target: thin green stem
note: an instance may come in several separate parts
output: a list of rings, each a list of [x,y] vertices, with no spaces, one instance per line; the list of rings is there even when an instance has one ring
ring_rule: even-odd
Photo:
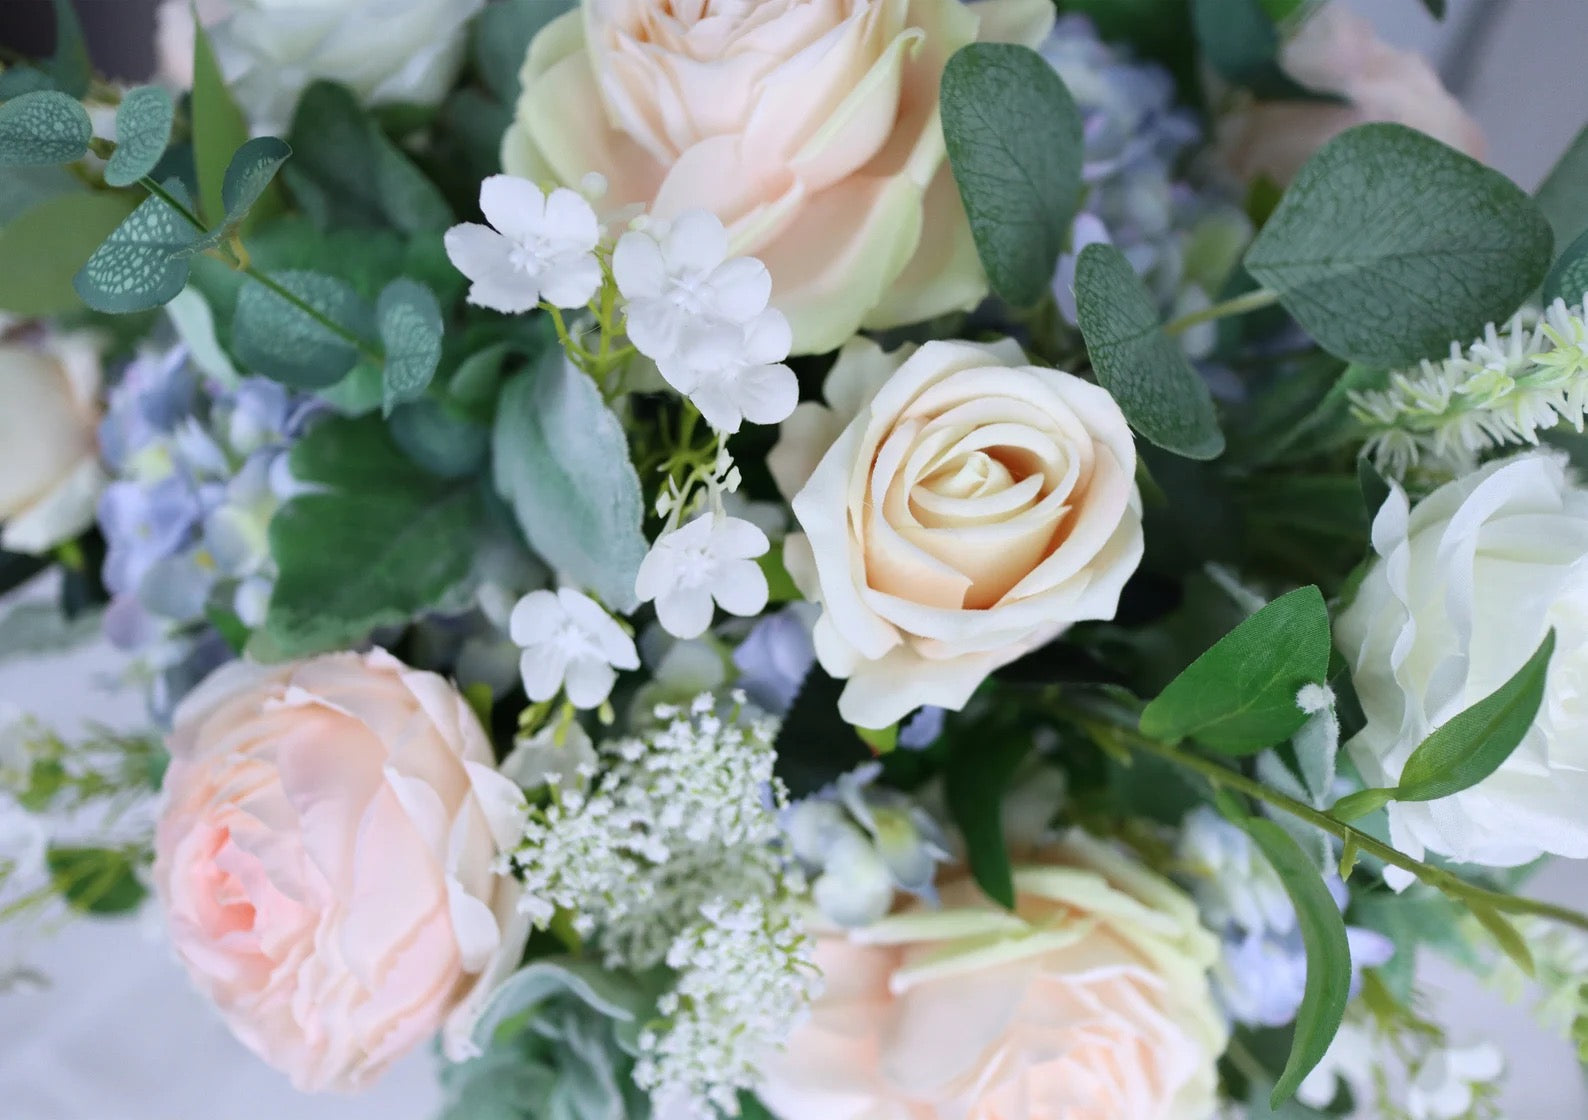
[[[150,176],[145,176],[138,181],[152,195],[159,198],[201,232],[206,231],[206,226],[198,216],[185,204]]]
[[[1163,326],[1164,333],[1174,336],[1200,324],[1249,313],[1276,304],[1280,295],[1273,290],[1264,288],[1177,317]]]
[[[380,349],[373,347],[364,339],[327,316],[306,301],[251,264],[241,268],[242,272],[265,287],[326,329],[357,349],[361,356],[372,363],[385,364],[385,355]]]

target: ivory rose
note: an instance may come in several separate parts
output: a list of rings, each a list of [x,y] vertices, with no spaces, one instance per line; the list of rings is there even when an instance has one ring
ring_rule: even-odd
[[[1346,104],[1298,100],[1254,102],[1218,121],[1218,147],[1229,170],[1245,181],[1264,175],[1282,185],[1288,183],[1304,163],[1326,142],[1353,125],[1388,120],[1415,128],[1475,158],[1483,158],[1486,147],[1481,129],[1447,90],[1428,61],[1417,53],[1397,50],[1379,39],[1371,22],[1333,2],[1307,21],[1282,51],[1281,64],[1286,73],[1302,85],[1317,92],[1340,95]]]
[[[770,1065],[758,1094],[779,1120],[1209,1120],[1217,1106],[1217,1062],[1227,1034],[1206,975],[1217,954],[1217,941],[1199,925],[1193,903],[1168,883],[1079,832],[1016,866],[1016,909],[1006,912],[985,897],[966,873],[940,879],[941,907],[918,902],[863,930],[822,932],[814,954],[826,984],[809,1018]]]
[[[101,379],[100,340],[90,333],[48,334],[33,342],[20,333],[9,340],[0,334],[0,523],[0,547],[13,552],[41,554],[82,532],[93,523],[97,498],[106,480],[98,461],[97,427],[100,411],[97,397]]]
[[[639,204],[668,219],[697,206],[713,211],[729,228],[732,254],[759,257],[774,277],[773,303],[792,323],[795,354],[831,350],[864,326],[878,328],[912,322],[978,303],[987,288],[947,161],[938,112],[938,78],[955,50],[981,36],[1039,43],[1054,21],[1050,0],[760,0],[588,0],[538,33],[524,67],[517,119],[503,141],[503,168],[510,174],[573,188],[592,170],[606,176],[613,207]]]
[[[439,1029],[450,1012],[448,1054],[464,1056],[470,1015],[493,984],[518,963],[528,928],[516,910],[517,884],[492,870],[498,853],[522,835],[523,794],[494,768],[491,745],[464,698],[439,675],[413,670],[379,650],[363,655],[344,653],[272,667],[234,661],[208,678],[177,710],[156,840],[155,885],[177,954],[241,1040],[305,1091],[358,1089]]]
[[[785,424],[768,463],[805,533],[786,542],[785,561],[801,592],[824,607],[813,633],[817,655],[827,672],[849,680],[838,705],[845,720],[863,727],[884,727],[925,703],[958,710],[989,672],[1052,640],[1075,621],[1113,617],[1122,588],[1142,558],[1143,540],[1133,438],[1118,407],[1104,389],[1069,374],[1028,364],[1016,343],[935,342],[886,354],[872,342],[857,339],[843,349],[825,384],[826,404],[803,403]]]
[[[1557,641],[1538,718],[1514,753],[1495,772],[1465,791],[1431,802],[1392,802],[1388,808],[1391,839],[1397,848],[1419,858],[1428,849],[1456,860],[1490,866],[1517,866],[1549,854],[1588,859],[1588,736],[1588,491],[1569,477],[1565,463],[1552,454],[1530,454],[1490,464],[1441,488],[1411,508],[1398,488],[1386,501],[1372,525],[1376,560],[1335,628],[1338,646],[1348,659],[1367,725],[1347,746],[1368,785],[1396,786],[1409,755],[1433,730],[1495,690],[1521,667],[1553,627]],[[1391,868],[1386,877],[1406,877]]]

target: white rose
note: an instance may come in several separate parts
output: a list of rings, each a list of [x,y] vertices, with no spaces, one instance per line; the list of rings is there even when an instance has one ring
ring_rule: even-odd
[[[867,340],[846,344],[825,383],[826,404],[803,403],[786,423],[769,463],[805,534],[788,539],[784,560],[805,596],[824,605],[814,636],[818,658],[829,673],[849,680],[839,704],[843,718],[861,727],[885,727],[924,703],[959,710],[988,673],[1054,638],[1075,621],[1113,617],[1122,588],[1141,560],[1143,541],[1133,439],[1121,412],[1106,390],[1064,372],[1029,365],[1017,345],[937,341],[887,354]]]
[[[450,89],[461,67],[468,21],[483,7],[485,0],[198,0],[198,14],[211,39],[222,73],[258,132],[280,132],[287,127],[301,92],[315,80],[331,80],[351,87],[366,104],[438,104]],[[193,26],[190,0],[166,0],[160,11],[156,38],[162,76],[180,87],[192,83]]]
[[[1388,808],[1392,842],[1415,857],[1430,849],[1459,861],[1499,867],[1525,864],[1546,853],[1588,858],[1588,677],[1588,491],[1568,479],[1563,459],[1537,452],[1491,464],[1436,491],[1411,510],[1403,493],[1395,489],[1374,520],[1373,545],[1379,556],[1336,625],[1337,643],[1348,658],[1367,724],[1348,748],[1369,785],[1394,787],[1411,752],[1434,729],[1487,695],[1516,673],[1553,626],[1558,640],[1539,717],[1517,750],[1499,770],[1470,789],[1433,802],[1393,802]]]
[[[0,547],[13,552],[40,554],[80,533],[93,523],[97,498],[106,480],[97,457],[98,391],[101,378],[99,340],[91,334],[77,333],[46,337],[38,346],[17,341],[0,342],[0,517]]]

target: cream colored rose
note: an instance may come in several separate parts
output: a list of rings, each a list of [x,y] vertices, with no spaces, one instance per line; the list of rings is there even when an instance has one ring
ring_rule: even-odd
[[[1252,103],[1218,121],[1217,144],[1227,166],[1244,181],[1265,175],[1282,185],[1288,183],[1304,163],[1329,139],[1355,125],[1377,121],[1397,122],[1422,131],[1476,158],[1484,158],[1485,142],[1481,129],[1446,89],[1426,59],[1417,53],[1398,51],[1380,40],[1370,22],[1337,4],[1330,4],[1309,20],[1283,50],[1281,61],[1284,71],[1308,89],[1343,96],[1347,105],[1316,101],[1265,101]]]
[[[93,523],[97,498],[106,480],[98,461],[97,427],[100,415],[98,396],[101,378],[100,340],[92,334],[49,335],[36,345],[23,341],[0,341],[0,523],[0,547],[13,552],[40,554],[82,532]]]
[[[667,218],[697,206],[711,210],[729,227],[733,254],[759,257],[772,273],[774,304],[791,319],[795,354],[832,350],[862,326],[886,328],[977,304],[987,286],[947,162],[938,113],[938,83],[944,64],[957,49],[979,37],[1016,36],[1036,46],[1054,22],[1049,0],[763,0],[590,0],[550,24],[534,40],[525,67],[517,120],[504,139],[503,168],[512,175],[574,187],[592,170],[606,176],[613,206],[640,204]]]
[[[849,680],[839,703],[843,718],[862,727],[884,727],[922,704],[960,709],[988,673],[1055,638],[1074,621],[1112,618],[1122,589],[1142,558],[1143,540],[1133,438],[1115,402],[1102,388],[1069,374],[1028,364],[1016,343],[933,342],[887,354],[867,340],[847,344],[825,382],[826,404],[803,403],[786,423],[768,462],[804,533],[786,543],[785,563],[804,594],[824,607],[814,635],[818,658],[829,673]]]
[[[810,1017],[771,1064],[757,1093],[780,1120],[1208,1120],[1217,1108],[1217,1062],[1227,1034],[1206,975],[1217,954],[1217,941],[1199,926],[1193,903],[1174,887],[1080,832],[1016,867],[1017,904],[1013,913],[997,908],[966,875],[943,883],[940,909],[918,902],[864,930],[820,935],[814,957],[826,983]]]
[[[486,0],[198,0],[197,11],[211,39],[221,71],[257,132],[279,133],[287,127],[301,92],[315,80],[330,80],[349,86],[367,104],[438,104],[451,88],[462,63],[468,24]],[[192,0],[165,0],[158,14],[156,44],[163,78],[181,88],[192,84],[193,31]]]
[[[156,841],[155,884],[177,955],[241,1040],[305,1091],[357,1089],[444,1026],[449,1057],[464,1058],[471,1019],[491,987],[517,966],[527,934],[516,882],[493,871],[497,855],[522,835],[523,793],[495,769],[491,745],[465,699],[441,676],[413,670],[379,650],[366,655],[338,654],[272,667],[234,661],[208,678],[177,710]]]

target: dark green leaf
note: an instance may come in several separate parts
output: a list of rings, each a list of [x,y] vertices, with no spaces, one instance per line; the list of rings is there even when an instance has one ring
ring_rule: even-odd
[[[126,852],[113,849],[78,847],[51,847],[46,854],[46,861],[54,887],[72,908],[80,912],[104,916],[126,913],[136,908],[147,894],[137,876],[135,863]]]
[[[568,574],[595,591],[609,608],[626,613],[636,607],[635,579],[649,545],[642,531],[644,500],[623,429],[589,376],[569,365],[560,349],[550,351],[532,368],[505,385],[498,407],[493,436],[493,467],[497,492],[512,506],[529,545],[557,571]]]
[[[1278,292],[1283,304],[1327,350],[1351,360],[1388,369],[1447,353],[1451,342],[1479,336],[1487,322],[1504,320],[1541,281],[1551,259],[1551,230],[1535,203],[1503,175],[1418,131],[1397,124],[1377,123],[1355,127],[1332,140],[1303,167],[1280,205],[1249,250],[1244,263],[1255,279]]]
[[[1208,388],[1176,342],[1161,331],[1156,307],[1150,293],[1120,252],[1109,245],[1095,244],[1084,248],[1077,263],[1075,287],[1078,322],[1100,381],[1113,396],[1133,428],[1155,444],[1177,454],[1196,459],[1213,459],[1221,453],[1225,445]]]
[[[421,283],[400,277],[384,288],[376,307],[377,327],[386,355],[383,377],[383,401],[388,415],[397,404],[420,397],[433,379],[441,358],[443,326],[440,309],[432,292]]]
[[[73,280],[76,293],[93,309],[107,313],[122,314],[155,309],[175,298],[186,285],[191,265],[181,252],[203,233],[190,220],[159,196],[151,196],[139,205],[94,252]],[[172,179],[164,188],[182,205],[190,202],[180,183]]]
[[[0,105],[0,166],[37,166],[72,162],[86,154],[93,133],[92,125],[84,107],[72,97],[57,91],[39,91],[15,97]]]
[[[1422,0],[1422,3],[1426,10],[1437,19],[1442,19],[1447,15],[1448,0]]]
[[[1436,800],[1472,787],[1494,773],[1513,753],[1532,726],[1543,698],[1550,660],[1556,644],[1553,628],[1523,666],[1495,691],[1440,726],[1414,750],[1404,766],[1395,795],[1398,800],[1417,801]]]
[[[162,159],[170,139],[175,110],[171,97],[162,87],[145,86],[128,91],[117,110],[116,123],[117,147],[107,162],[104,177],[107,184],[117,187],[129,186],[154,170]]]
[[[1588,124],[1578,133],[1536,191],[1535,198],[1554,231],[1556,246],[1569,245],[1588,232]]]
[[[45,557],[7,552],[0,549],[0,594],[19,586],[44,569],[49,564]]]
[[[1543,296],[1546,304],[1562,298],[1569,306],[1580,306],[1588,293],[1588,230],[1566,248],[1554,265],[1545,281]]]
[[[1370,520],[1375,517],[1391,493],[1391,487],[1374,465],[1370,458],[1363,456],[1358,458],[1357,467],[1358,486],[1367,515]]]
[[[72,0],[55,0],[56,26],[55,51],[46,68],[57,89],[74,98],[81,98],[88,93],[93,77],[93,68],[86,40]]]
[[[56,89],[56,83],[49,75],[33,66],[17,63],[0,73],[0,101],[5,101],[30,93]]]
[[[460,478],[477,474],[490,457],[490,430],[487,425],[471,421],[440,402],[428,397],[396,407],[390,414],[389,421],[392,436],[407,456],[431,474],[447,478]]]
[[[1237,823],[1250,835],[1279,876],[1295,908],[1306,953],[1307,971],[1303,998],[1297,1016],[1291,1054],[1269,1100],[1274,1109],[1292,1097],[1301,1083],[1323,1058],[1341,1024],[1349,996],[1351,977],[1351,957],[1345,926],[1335,901],[1313,862],[1291,836],[1271,820],[1250,817]]]
[[[260,200],[281,167],[292,155],[292,148],[280,138],[265,136],[249,140],[235,152],[226,169],[222,186],[222,203],[227,224],[234,225]]]
[[[1328,611],[1317,587],[1303,587],[1273,601],[1232,630],[1180,674],[1142,711],[1141,730],[1149,736],[1166,740],[1190,738],[1214,750],[1233,755],[1250,755],[1289,738],[1308,717],[1297,705],[1297,694],[1305,684],[1323,684],[1327,677],[1331,646]]]
[[[1231,82],[1268,99],[1332,99],[1314,93],[1295,81],[1280,65],[1281,36],[1262,0],[1193,0],[1191,5],[1194,30],[1204,55],[1216,71]]]
[[[1007,909],[1013,909],[1016,900],[1013,873],[1003,827],[1002,807],[1013,776],[1034,745],[1029,737],[1005,735],[986,741],[955,741],[944,768],[944,788],[950,815],[964,837],[969,865],[976,882],[989,897]]]
[[[849,725],[838,715],[837,704],[845,684],[828,675],[819,665],[813,665],[779,729],[776,745],[775,774],[784,782],[792,799],[809,796],[875,756]]]
[[[1050,64],[1029,48],[1009,44],[975,43],[961,49],[948,61],[939,90],[943,130],[950,162],[983,266],[995,291],[1012,305],[1032,305],[1048,293],[1079,199],[1083,153],[1080,115],[1067,89]]]
[[[531,40],[546,25],[574,8],[573,0],[505,0],[486,8],[474,22],[471,35],[472,58],[481,78],[498,100],[509,106],[516,104],[520,89],[520,73],[528,56]]]
[[[408,460],[391,440],[378,417],[355,420],[333,419],[318,424],[292,450],[292,475],[314,489],[289,501],[270,522],[271,553],[280,570],[263,628],[267,641],[261,648],[283,658],[355,646],[378,626],[400,623],[431,609],[469,576],[480,508],[477,488],[435,479]]]
[[[225,176],[234,154],[250,139],[247,123],[222,75],[207,34],[201,24],[195,34],[194,78],[190,109],[194,160],[198,178],[202,213],[212,226],[220,224],[226,212],[224,193]]]
[[[126,220],[138,203],[136,198],[124,194],[86,193],[63,194],[40,203],[0,230],[0,261],[29,263],[26,268],[0,268],[0,310],[27,316],[53,315],[82,308],[82,302],[74,288],[73,279],[99,246]]]
[[[313,272],[287,271],[272,274],[270,278],[290,295],[284,296],[251,277],[239,292],[232,327],[232,346],[236,359],[257,373],[297,388],[313,389],[330,386],[344,377],[360,358],[359,344],[353,340],[367,338],[372,318],[369,308],[350,286],[332,276]],[[336,324],[340,329],[329,328],[323,320]],[[307,304],[319,317],[303,309]]]

